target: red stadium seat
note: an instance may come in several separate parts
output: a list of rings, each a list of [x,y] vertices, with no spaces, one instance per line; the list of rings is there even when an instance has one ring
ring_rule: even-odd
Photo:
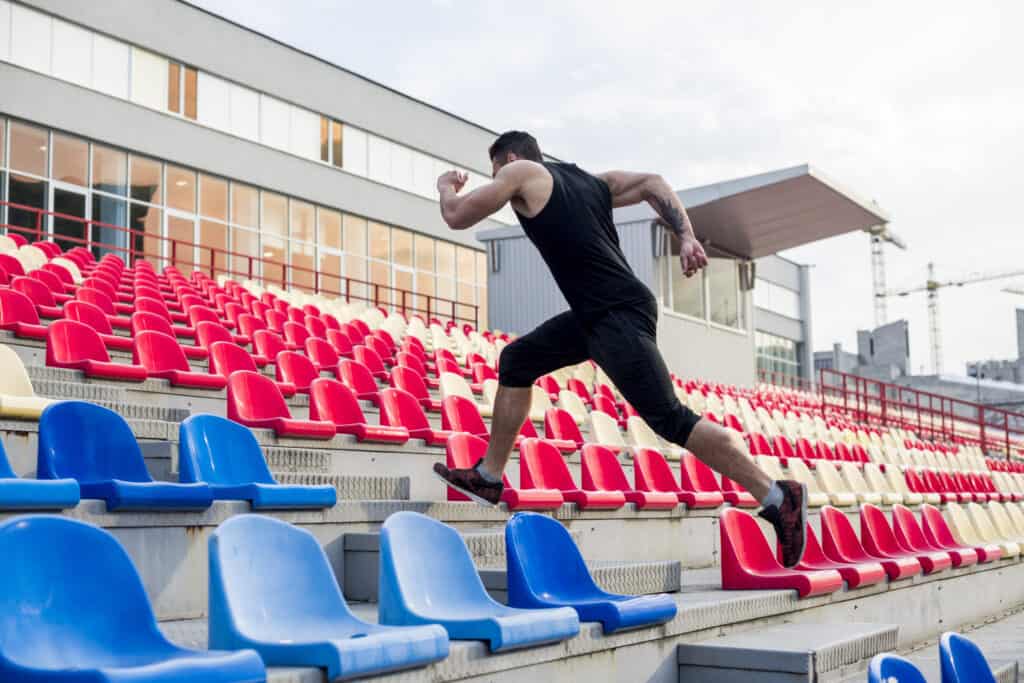
[[[949,548],[944,548],[929,541],[924,531],[911,510],[904,505],[896,504],[892,506],[892,527],[896,540],[902,548],[918,553],[946,552],[949,556],[953,567],[969,566],[978,563],[978,553],[973,549],[965,547],[956,546]]]
[[[323,321],[318,317],[307,314],[304,319],[303,324],[311,338],[326,339],[326,334],[327,328]]]
[[[565,452],[571,452],[583,447],[583,438],[577,425],[572,415],[562,408],[552,407],[545,412],[544,425],[546,439],[567,442],[569,450],[559,449]]]
[[[474,363],[471,367],[472,379],[475,384],[481,385],[487,380],[498,380],[497,372],[489,365],[485,363]]]
[[[338,365],[338,378],[356,393],[357,398],[379,404],[379,388],[377,382],[367,368],[359,362],[348,359],[342,359]]]
[[[593,404],[593,399],[584,382],[576,378],[570,378],[567,382],[566,388],[578,395],[585,405],[590,406]]]
[[[279,437],[300,437],[318,439],[332,439],[337,431],[333,423],[322,421],[294,419],[291,414],[283,397],[274,381],[256,372],[239,371],[231,374],[227,386],[227,410],[228,418],[241,424],[251,427],[273,429]]]
[[[181,337],[194,337],[194,331],[192,327],[181,324],[190,322],[187,314],[174,312],[170,310],[166,302],[159,298],[140,295],[135,301],[135,311],[154,313],[160,315],[175,324],[175,335]]]
[[[877,584],[886,579],[886,571],[879,562],[852,564],[833,561],[825,555],[812,525],[808,522],[806,529],[805,552],[802,560],[795,568],[802,571],[812,571],[833,570],[838,571],[850,589]],[[781,555],[781,546],[778,551]]]
[[[916,558],[925,574],[931,574],[952,567],[952,559],[947,551],[939,550],[917,551],[902,546],[881,509],[874,505],[864,503],[861,507],[860,517],[861,527],[861,540],[866,551],[872,555],[888,559]]]
[[[501,499],[511,510],[552,510],[561,507],[563,500],[561,492],[553,489],[513,489],[507,477],[503,476],[504,488]],[[473,467],[486,453],[487,443],[484,439],[465,433],[458,433],[451,436],[447,441],[446,447],[447,465],[450,469]],[[446,486],[449,501],[469,501],[468,497]]]
[[[323,338],[317,337],[309,337],[305,343],[305,349],[306,355],[319,371],[328,371],[336,375],[339,361],[339,357],[333,346]]]
[[[265,321],[269,330],[283,336],[284,332],[284,325],[288,320],[286,315],[276,310],[267,310],[264,316]]]
[[[383,363],[390,365],[393,361],[394,352],[393,347],[390,346],[379,337],[371,334],[364,339],[364,345],[375,352],[380,358]]]
[[[267,325],[262,319],[258,318],[253,314],[243,313],[238,316],[237,322],[237,326],[239,333],[253,339],[257,330],[267,329]]]
[[[57,304],[62,304],[74,298],[70,294],[66,293],[66,289],[62,280],[52,272],[41,268],[31,271],[27,276],[39,281],[46,286]]]
[[[341,327],[339,322],[333,315],[329,314],[321,314],[320,317],[321,321],[324,323],[327,330],[340,330]]]
[[[553,402],[558,400],[558,394],[561,389],[556,379],[550,375],[544,375],[536,380],[535,384],[545,390]]]
[[[387,371],[381,358],[376,352],[367,346],[360,345],[353,348],[353,356],[354,360],[360,363],[370,371],[371,375],[380,380],[386,380],[388,376]]]
[[[286,382],[294,385],[299,393],[309,393],[311,383],[321,375],[310,359],[299,353],[292,351],[283,351],[278,353],[274,360],[276,380],[280,382]]]
[[[419,402],[410,394],[399,389],[390,388],[379,391],[381,423],[390,426],[403,427],[407,429],[411,437],[424,440],[428,445],[444,445],[452,433],[446,430],[436,430],[432,428]]]
[[[246,350],[230,341],[214,341],[209,348],[209,361],[208,372],[219,375],[228,379],[232,373],[238,371],[258,372],[255,360]],[[283,397],[290,397],[296,395],[296,387],[292,384],[285,382],[276,382],[277,386]]]
[[[254,332],[253,341],[253,347],[257,355],[267,359],[269,362],[276,358],[277,354],[283,351],[289,350],[287,346],[280,335],[268,329],[259,329]]]
[[[876,562],[880,561],[891,581],[913,577],[921,573],[921,564],[914,557],[883,558],[868,553],[857,536],[851,523],[841,511],[831,506],[823,506],[820,511],[823,549],[827,557],[837,562],[852,564]]]
[[[90,303],[100,308],[107,316],[110,323],[113,328],[124,329],[131,329],[131,323],[129,318],[117,314],[115,307],[109,296],[99,289],[84,286],[80,286],[76,292],[76,299]]]
[[[756,432],[750,432],[747,436],[750,454],[756,456],[761,455],[774,456],[775,454],[770,443],[764,434]]]
[[[5,253],[0,253],[0,267],[7,273],[8,277],[12,278],[25,275],[24,269],[20,261],[12,255]]]
[[[312,382],[310,388],[310,403],[309,414],[311,419],[327,421],[335,425],[337,433],[354,435],[358,441],[371,441],[391,443],[406,443],[411,436],[405,427],[368,424],[357,399],[350,389],[338,380],[327,378],[319,378]]]
[[[200,321],[195,328],[197,346],[208,351],[211,345],[216,342],[225,341],[236,343],[236,337],[226,328],[223,325],[209,321]],[[262,356],[253,355],[253,360],[259,368],[267,365],[270,360]],[[189,347],[184,347],[187,355]]]
[[[636,448],[634,455],[633,465],[634,473],[634,488],[639,491],[654,491],[674,493],[679,501],[692,508],[711,508],[720,506],[723,501],[722,493],[712,494],[682,490],[663,455],[654,449],[646,448]]]
[[[299,349],[304,348],[305,341],[310,337],[308,330],[300,323],[292,321],[288,321],[283,324],[284,338],[286,346],[295,349]]]
[[[835,592],[843,587],[843,577],[836,570],[806,571],[784,568],[777,559],[756,520],[747,512],[731,508],[723,511],[719,521],[720,531],[722,588],[726,590],[748,590],[791,589],[796,590],[801,598]]]
[[[63,286],[63,291],[67,293],[73,292],[77,288],[72,275],[63,265],[52,263],[46,263],[39,270],[53,274],[60,280]]]
[[[40,319],[35,306],[31,300],[23,294],[12,289],[0,289],[0,329],[11,331],[15,336],[36,339],[45,339],[47,335],[46,328],[40,324]]]
[[[537,439],[525,439],[520,446],[520,484],[524,489],[537,488],[560,490],[566,502],[575,503],[579,509],[619,509],[626,503],[624,492],[617,490],[610,491],[586,490],[580,489],[574,481],[563,456],[555,446],[545,440]]]
[[[775,456],[779,458],[783,465],[786,466],[788,459],[797,457],[797,453],[793,445],[788,438],[782,435],[777,435],[772,440],[772,449]]]
[[[303,324],[306,313],[300,307],[290,306],[283,312],[285,312],[289,321],[297,323],[301,325]]]
[[[722,491],[725,502],[735,507],[746,507],[750,508],[759,507],[760,503],[747,490],[737,483],[722,475],[721,480]]]
[[[717,498],[716,506],[724,503],[724,496],[712,470],[692,453],[684,450],[680,458],[681,489],[685,492],[692,492],[696,494],[705,494],[708,498],[709,503]]]
[[[964,547],[957,542],[938,508],[925,503],[921,506],[922,522],[922,531],[930,544],[944,550],[958,550]],[[988,544],[971,548],[976,553],[979,563],[987,563],[1002,558],[1002,549],[997,544]]]
[[[175,338],[174,328],[167,319],[155,313],[138,311],[131,316],[132,330],[133,337],[142,331],[155,331]],[[205,360],[208,356],[207,343],[202,346],[179,345],[186,357],[190,359]]]
[[[582,450],[582,488],[588,491],[619,491],[624,494],[626,502],[633,503],[637,509],[672,509],[679,504],[678,496],[670,492],[638,491],[630,486],[621,465],[613,451],[607,447],[595,444],[585,444]]]
[[[132,351],[134,347],[132,338],[114,335],[107,316],[97,306],[81,301],[73,300],[64,305],[64,314],[67,319],[76,321],[87,325],[98,333],[105,346],[109,349],[124,351]]]
[[[442,402],[442,429],[456,433],[467,433],[489,441],[489,431],[475,404],[469,399],[463,396],[455,395],[449,395]]]
[[[428,411],[437,412],[441,410],[441,400],[432,398],[422,376],[409,367],[397,365],[391,369],[389,376],[390,386],[408,392],[416,398],[424,409]]]
[[[327,332],[327,340],[333,347],[340,357],[349,358],[353,358],[353,345],[348,335],[339,329],[329,329]]]
[[[17,233],[11,232],[8,229],[7,235],[10,239],[16,243],[18,247],[28,244],[28,240],[24,236]]]
[[[594,409],[606,414],[613,418],[621,424],[624,422],[615,404],[614,400],[608,398],[602,395],[593,395]]]
[[[135,348],[133,355],[133,362],[146,368],[149,376],[168,380],[174,386],[219,390],[226,386],[225,378],[217,374],[193,372],[185,355],[174,336],[153,330],[143,330],[134,335]]]
[[[147,371],[143,366],[115,363],[111,362],[110,357],[98,333],[88,326],[76,321],[64,319],[55,321],[47,328],[46,366],[82,370],[86,376],[128,381],[141,382],[147,378]]]

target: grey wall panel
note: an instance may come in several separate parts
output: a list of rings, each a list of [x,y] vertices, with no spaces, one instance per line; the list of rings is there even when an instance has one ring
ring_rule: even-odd
[[[519,334],[528,332],[545,320],[568,309],[568,305],[558,288],[545,263],[532,243],[524,237],[495,241],[500,263],[499,273],[490,272],[488,277],[489,321],[492,327]]]
[[[617,226],[619,232],[621,246],[628,262],[636,275],[643,282],[655,293],[656,279],[655,262],[653,251],[653,237],[649,220],[644,222],[621,225]]]
[[[311,161],[201,126],[93,91],[0,62],[0,83],[4,83],[0,113],[20,118],[205,171],[325,205],[342,209],[383,222],[408,228],[477,248],[481,247],[473,231],[451,231],[441,219],[437,202],[399,190]],[[498,222],[488,221],[480,229],[501,226]]]
[[[765,332],[792,340],[799,343],[805,341],[804,326],[801,321],[792,319],[761,308],[755,308],[756,330]]]
[[[774,255],[756,259],[756,271],[757,277],[795,291],[800,291],[801,287],[800,272],[800,265]]]
[[[658,345],[669,368],[684,378],[695,378],[744,386],[750,386],[755,382],[756,372],[753,335],[749,334],[740,334],[724,330],[696,321],[673,315],[662,310],[659,317],[658,334]]]
[[[208,72],[352,124],[391,139],[489,175],[490,167],[486,151],[495,136],[493,132],[182,2],[175,0],[104,0],[100,2],[70,2],[66,0],[24,0],[26,4],[197,67]]]

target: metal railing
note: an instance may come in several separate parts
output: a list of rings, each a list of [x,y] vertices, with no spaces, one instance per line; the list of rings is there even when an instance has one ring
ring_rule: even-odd
[[[758,370],[757,375],[759,383],[772,385],[785,388],[808,392],[812,392],[814,389],[813,383],[808,379],[792,374],[774,371]]]
[[[159,266],[172,265],[188,273],[192,270],[204,271],[213,278],[222,274],[234,278],[243,278],[279,286],[283,289],[310,290],[314,293],[340,297],[347,301],[364,301],[375,306],[390,305],[405,314],[422,314],[428,319],[446,317],[454,321],[468,322],[479,328],[479,306],[341,275],[325,274],[317,270],[220,248],[20,204],[0,200],[0,208],[7,207],[7,222],[0,224],[6,231],[20,234],[31,241],[50,239],[67,249],[68,245],[82,246],[98,255],[102,252],[117,253],[130,267],[136,260],[148,260]],[[68,222],[82,226],[82,237],[53,232],[54,222]],[[119,243],[102,242],[94,238],[94,227],[124,238]],[[332,281],[340,283],[337,291],[325,285]],[[19,223],[11,223],[13,213],[18,213]],[[297,279],[311,282],[312,286],[296,283]],[[267,272],[280,273],[280,277],[268,277]]]
[[[894,426],[912,430],[923,438],[978,445],[987,453],[997,451],[1008,457],[1012,454],[1024,455],[1024,414],[986,405],[828,369],[821,369],[818,384],[823,410],[830,408],[842,410],[859,421],[883,426]]]

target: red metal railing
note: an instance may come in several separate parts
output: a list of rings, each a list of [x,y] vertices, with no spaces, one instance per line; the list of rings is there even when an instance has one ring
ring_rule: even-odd
[[[763,370],[757,370],[758,382],[765,384],[770,384],[775,386],[809,392],[813,391],[814,387],[811,381],[805,378],[787,373]]]
[[[984,452],[999,451],[1006,455],[1024,453],[1024,414],[895,384],[887,383],[829,369],[821,369],[819,387],[823,409],[838,409],[846,412],[859,421],[885,426],[895,426],[911,430],[924,438],[979,445]]]
[[[119,253],[129,266],[136,260],[150,260],[156,265],[174,265],[187,275],[193,270],[205,271],[212,277],[222,274],[235,278],[245,278],[288,288],[341,297],[348,301],[364,301],[375,305],[392,305],[404,314],[419,313],[428,317],[447,317],[452,320],[472,323],[474,327],[479,327],[479,306],[340,275],[325,274],[317,270],[211,246],[10,202],[0,201],[0,207],[8,207],[7,223],[0,223],[0,228],[21,234],[30,240],[52,239],[60,244],[80,245],[92,251],[100,250]],[[51,233],[51,224],[56,220],[81,225],[83,237]],[[93,227],[124,235],[127,245],[102,242],[94,238]],[[330,280],[339,282],[338,291],[324,285]],[[11,213],[19,213],[20,224],[11,224]],[[268,277],[267,270],[280,273],[280,277]],[[307,286],[296,280],[302,280],[313,283]]]

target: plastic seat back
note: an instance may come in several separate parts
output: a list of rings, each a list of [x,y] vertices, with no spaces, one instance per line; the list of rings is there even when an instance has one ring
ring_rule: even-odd
[[[570,413],[562,408],[552,407],[547,410],[544,415],[545,437],[549,439],[559,439],[573,442],[579,447],[583,442],[583,438],[577,425]]]
[[[289,321],[297,323],[301,325],[303,323],[306,313],[299,307],[293,306],[289,306],[286,312]]]
[[[368,369],[363,364],[353,360],[347,359],[342,359],[338,365],[339,375],[343,382],[359,395],[366,395],[378,393],[378,386],[376,381]]]
[[[952,632],[942,634],[939,645],[940,663],[943,683],[997,683],[992,670],[980,648],[973,642],[962,635]]]
[[[276,310],[267,310],[264,316],[265,321],[269,330],[279,334],[284,334],[284,325],[288,320],[286,315]]]
[[[905,548],[918,550],[933,547],[942,547],[938,544],[929,542],[921,526],[912,511],[904,505],[896,504],[892,506],[892,529],[899,544]]]
[[[284,322],[283,329],[285,341],[300,348],[304,346],[306,340],[311,336],[303,325],[292,321]]]
[[[18,276],[11,279],[11,287],[16,291],[20,292],[28,297],[36,306],[55,307],[56,302],[50,289],[42,281],[30,277]]]
[[[676,493],[681,492],[681,488],[676,480],[668,463],[660,452],[654,449],[646,448],[637,448],[634,452],[633,464],[635,489],[641,491],[656,491]]]
[[[471,388],[464,378],[459,374],[448,372],[441,372],[439,378],[439,384],[442,397],[446,398],[453,395],[462,396],[470,400],[475,400]]]
[[[327,332],[327,339],[339,355],[349,357],[353,355],[353,343],[347,334],[342,329],[329,329]]]
[[[269,359],[275,359],[277,354],[288,350],[283,340],[278,334],[270,330],[265,330],[261,329],[254,332],[253,341],[254,348],[257,354]]]
[[[442,429],[458,433],[468,433],[489,439],[489,431],[474,402],[462,396],[452,395],[442,400]]]
[[[275,358],[275,372],[277,381],[292,383],[299,392],[308,392],[311,382],[320,377],[320,373],[309,358],[297,352],[289,351],[280,351]]]
[[[137,311],[131,315],[131,327],[133,336],[136,336],[145,331],[153,331],[173,337],[173,329],[169,320],[156,313],[141,311]],[[93,306],[91,307],[102,315],[102,311]],[[82,302],[69,302],[69,305]],[[84,306],[91,306],[88,303]],[[107,325],[109,329],[109,321]]]
[[[524,439],[520,446],[520,486],[524,488],[558,489],[564,491],[575,490],[579,488],[573,480],[564,458],[555,446],[547,441],[539,439]]]
[[[593,399],[594,411],[601,412],[618,422],[619,414],[614,401],[603,395],[599,394],[594,394]]]
[[[25,397],[34,397],[35,393],[31,380],[23,363],[19,356],[11,347],[0,344],[0,394],[8,396]],[[0,476],[8,476],[1,473]]]
[[[860,511],[861,539],[865,548],[872,554],[881,554],[885,556],[897,556],[907,552],[901,546],[883,511],[877,506],[870,504],[863,504]]]
[[[395,388],[401,389],[411,394],[419,400],[429,400],[430,396],[429,391],[424,381],[423,377],[411,368],[405,366],[397,365],[391,369],[389,377],[390,385]]]
[[[908,660],[890,653],[884,653],[874,656],[869,664],[868,675],[868,683],[889,683],[893,681],[900,683],[927,683],[925,677],[915,665]]]
[[[478,362],[471,366],[473,381],[477,383],[482,383],[488,380],[498,380],[498,375],[494,368],[483,362]]]
[[[335,379],[322,377],[312,381],[309,386],[310,400],[309,411],[310,419],[327,421],[337,425],[366,424],[367,421],[356,397],[350,389],[341,382]]]
[[[234,343],[234,337],[229,330],[220,324],[208,321],[201,321],[194,327],[195,333],[196,345],[209,350],[214,343],[223,342],[229,342]]]
[[[595,409],[590,414],[590,436],[598,443],[621,448],[625,448],[626,444],[614,418],[601,411]]]
[[[559,407],[569,413],[577,424],[581,424],[586,420],[588,413],[585,405],[577,393],[567,389],[559,391],[558,398]]]
[[[104,362],[111,362],[107,350],[97,332],[87,325],[72,320],[62,319],[51,323],[47,329],[47,343],[46,348],[47,364],[74,362],[84,360],[92,360]]]
[[[711,468],[701,461],[692,453],[688,451],[684,451],[680,459],[681,489],[688,491],[720,493],[722,489]]]
[[[139,332],[134,338],[133,363],[142,365],[150,372],[156,373],[174,370],[186,372],[191,372],[191,368],[184,352],[174,337],[164,333],[152,330]]]
[[[310,361],[317,367],[325,370],[329,369],[333,371],[337,368],[339,360],[338,354],[332,346],[324,339],[317,337],[309,337],[305,343],[305,348],[306,354]]]
[[[171,320],[170,312],[165,303],[160,299],[142,296],[138,296],[134,302],[135,313],[142,312],[155,314],[169,321]]]
[[[757,522],[749,513],[733,508],[727,508],[722,511],[720,521],[722,538],[729,541],[727,549],[723,547],[723,555],[727,551],[734,556],[736,565],[749,571],[777,571],[782,568]],[[723,557],[723,572],[729,563],[727,558]]]
[[[508,574],[509,604],[527,605],[536,603],[539,599],[569,601],[606,595],[595,583],[578,548],[567,529],[555,519],[538,513],[520,512],[512,516],[505,526],[505,539]]]
[[[63,310],[65,318],[85,324],[100,334],[111,335],[113,331],[108,318],[101,309],[94,305],[83,301],[73,300],[65,303]],[[133,320],[133,335],[136,329]]]
[[[970,546],[980,546],[991,538],[987,534],[975,527],[974,523],[965,510],[956,503],[947,503],[946,508],[946,515],[948,519],[948,528],[952,533],[958,544]],[[922,506],[926,519],[930,524],[933,520],[925,508],[932,506]]]
[[[0,327],[13,325],[18,322],[34,325],[38,325],[40,321],[35,305],[25,294],[11,289],[0,289]]]
[[[227,390],[228,408],[228,418],[240,422],[284,418],[291,419],[291,414],[285,400],[274,381],[258,372],[235,371],[228,378]]]
[[[37,466],[37,476],[42,479],[73,478],[84,484],[115,479],[132,482],[148,482],[152,481],[135,437],[130,427],[122,417],[113,411],[95,404],[78,401],[62,401],[46,407],[40,418]]]
[[[183,421],[179,428],[179,462],[180,482],[203,482],[213,485],[237,485],[253,483],[276,484],[270,472],[259,444],[251,430],[244,426],[221,417],[209,414],[195,414]]]
[[[104,292],[95,288],[86,286],[82,286],[76,291],[75,295],[77,299],[94,305],[98,307],[108,315],[115,315],[115,309],[111,298]]]
[[[400,389],[390,388],[379,391],[381,424],[388,426],[404,427],[411,432],[417,430],[430,429],[430,424],[419,402],[410,394]]]
[[[14,254],[8,253],[0,253],[0,266],[11,278],[25,275],[25,270],[21,262]]]
[[[587,490],[613,490],[628,491],[632,490],[624,471],[615,454],[612,450],[604,446],[596,444],[585,444],[581,452],[581,469],[582,489]]]
[[[220,375],[226,378],[230,376],[233,372],[240,371],[257,372],[257,367],[252,357],[246,350],[230,341],[215,341],[209,347],[209,362],[208,371],[212,374]]]
[[[238,316],[236,324],[240,333],[252,339],[257,330],[263,330],[267,329],[266,323],[261,320],[254,315],[247,313],[243,313]]]
[[[392,348],[384,341],[380,337],[376,336],[379,333],[383,333],[383,331],[377,330],[374,334],[369,336],[364,339],[364,345],[375,352],[381,359],[390,358],[393,354]]]
[[[191,326],[195,326],[202,321],[207,321],[222,325],[221,317],[212,309],[206,306],[194,305],[187,308],[187,312]],[[183,306],[185,305],[183,301]]]

